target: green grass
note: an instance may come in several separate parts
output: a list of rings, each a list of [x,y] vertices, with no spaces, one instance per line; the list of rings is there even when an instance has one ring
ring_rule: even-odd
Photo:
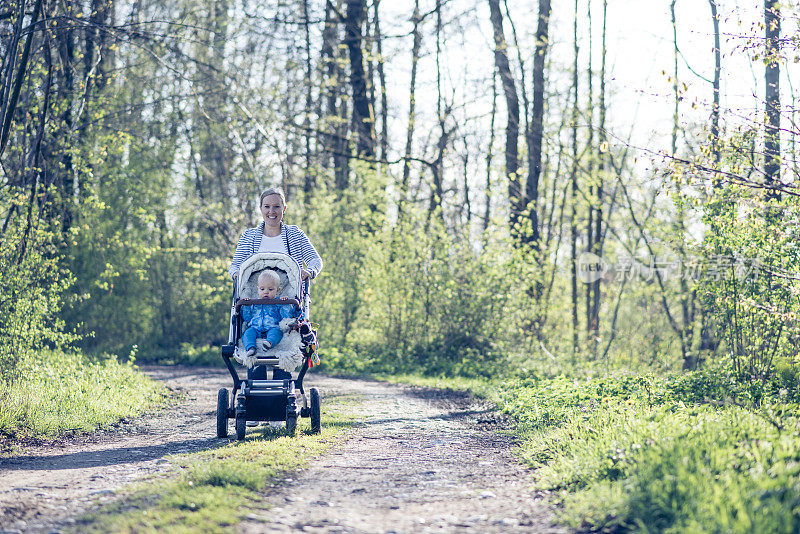
[[[101,425],[139,414],[157,405],[162,400],[165,391],[161,385],[154,382],[139,372],[134,365],[120,363],[114,358],[99,360],[90,359],[80,354],[51,351],[40,353],[36,360],[30,359],[22,363],[18,377],[14,382],[0,382],[0,434],[13,439],[28,437],[52,437],[68,431],[90,431]]]
[[[562,378],[521,383],[496,397],[498,404],[518,421],[518,431],[525,437],[521,456],[536,469],[535,481],[538,488],[556,493],[564,505],[561,519],[572,527],[640,532],[797,532],[800,527],[800,435],[794,393],[784,392],[784,398],[755,391],[752,385],[735,383],[722,370],[707,370],[671,377],[617,375],[579,381]],[[741,406],[718,401],[731,394]],[[752,403],[755,396],[761,404]]]
[[[309,461],[337,443],[350,426],[349,419],[340,413],[344,403],[353,403],[352,399],[327,398],[323,407],[322,432],[317,435],[310,434],[308,418],[298,421],[297,437],[287,437],[282,430],[261,429],[249,432],[244,442],[232,442],[222,447],[191,454],[171,457],[172,467],[167,473],[142,481],[128,488],[122,496],[113,503],[99,508],[79,520],[74,529],[77,532],[175,532],[232,532],[234,528],[249,512],[266,510],[271,504],[265,494],[288,474],[307,465]]]

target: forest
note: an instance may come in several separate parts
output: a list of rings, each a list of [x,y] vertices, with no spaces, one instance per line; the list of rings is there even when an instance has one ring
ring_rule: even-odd
[[[48,361],[128,370],[133,362],[218,365],[228,329],[231,288],[228,266],[242,231],[260,223],[259,193],[270,186],[283,187],[289,200],[285,220],[307,232],[325,263],[311,290],[324,371],[461,379],[507,377],[526,393],[494,400],[529,430],[571,428],[562,425],[587,398],[601,406],[609,396],[685,403],[699,409],[741,410],[771,432],[795,427],[800,391],[800,208],[797,101],[800,5],[793,0],[766,0],[756,7],[734,0],[578,1],[556,5],[549,0],[203,0],[1,0],[0,15],[0,372],[3,391],[13,391]],[[574,491],[595,480],[617,481],[626,471],[568,475],[551,466],[551,487]],[[800,486],[794,445],[786,447],[780,485]],[[778,498],[790,532],[799,522],[791,491]],[[549,449],[530,454],[531,464],[568,461]],[[703,524],[700,513],[687,523],[652,524],[649,531]],[[22,422],[17,414],[0,432],[13,436]],[[592,522],[625,515],[618,510],[599,512]],[[575,518],[591,517],[578,499]]]

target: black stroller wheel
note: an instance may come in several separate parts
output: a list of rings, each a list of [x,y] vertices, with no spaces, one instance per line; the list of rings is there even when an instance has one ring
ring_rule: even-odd
[[[244,440],[245,436],[247,418],[246,417],[247,412],[246,407],[246,398],[242,392],[236,397],[237,404],[236,408],[235,425],[237,440]]]
[[[229,397],[227,388],[222,388],[218,391],[217,412],[217,438],[226,438],[228,434],[228,415]]]
[[[246,426],[246,419],[243,417],[236,417],[235,425],[237,440],[244,440],[245,436]]]
[[[309,393],[310,401],[310,414],[311,432],[315,434],[320,433],[321,429],[321,401],[319,392],[317,388],[311,388]]]
[[[295,436],[296,434],[297,421],[298,417],[297,413],[292,409],[287,408],[286,421],[286,429],[287,435],[291,436]]]

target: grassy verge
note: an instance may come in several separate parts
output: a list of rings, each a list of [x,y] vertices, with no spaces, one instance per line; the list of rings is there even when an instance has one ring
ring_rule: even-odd
[[[35,360],[28,360],[22,364],[18,378],[12,382],[0,382],[0,435],[9,438],[40,437],[55,436],[66,431],[89,431],[101,425],[127,417],[137,415],[159,403],[163,397],[163,388],[137,371],[135,366],[121,363],[113,358],[95,361],[79,354],[53,351],[45,353]]]
[[[522,439],[521,456],[533,467],[536,487],[549,492],[561,503],[561,520],[574,528],[607,532],[787,532],[800,532],[800,391],[773,384],[742,385],[722,370],[705,370],[671,377],[612,375],[588,379],[557,378],[545,379],[519,379],[492,383],[480,380],[392,377],[401,382],[471,391],[494,401],[499,409],[511,416]]]
[[[264,494],[288,473],[307,465],[310,460],[335,444],[352,423],[342,414],[345,403],[354,400],[340,398],[332,405],[329,397],[323,407],[322,434],[311,435],[307,418],[298,421],[298,437],[286,437],[281,430],[261,429],[249,432],[244,442],[232,442],[222,447],[197,453],[170,457],[173,467],[165,474],[146,480],[131,487],[116,501],[80,519],[75,528],[75,532],[210,532],[230,532],[247,514],[268,509],[271,504]]]

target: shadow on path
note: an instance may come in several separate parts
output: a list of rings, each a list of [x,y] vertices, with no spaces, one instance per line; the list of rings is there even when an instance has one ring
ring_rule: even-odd
[[[41,456],[22,456],[8,457],[0,460],[0,470],[63,470],[134,463],[158,459],[168,455],[183,453],[215,448],[226,445],[229,441],[212,438],[199,438],[157,445],[111,448],[110,449]]]

